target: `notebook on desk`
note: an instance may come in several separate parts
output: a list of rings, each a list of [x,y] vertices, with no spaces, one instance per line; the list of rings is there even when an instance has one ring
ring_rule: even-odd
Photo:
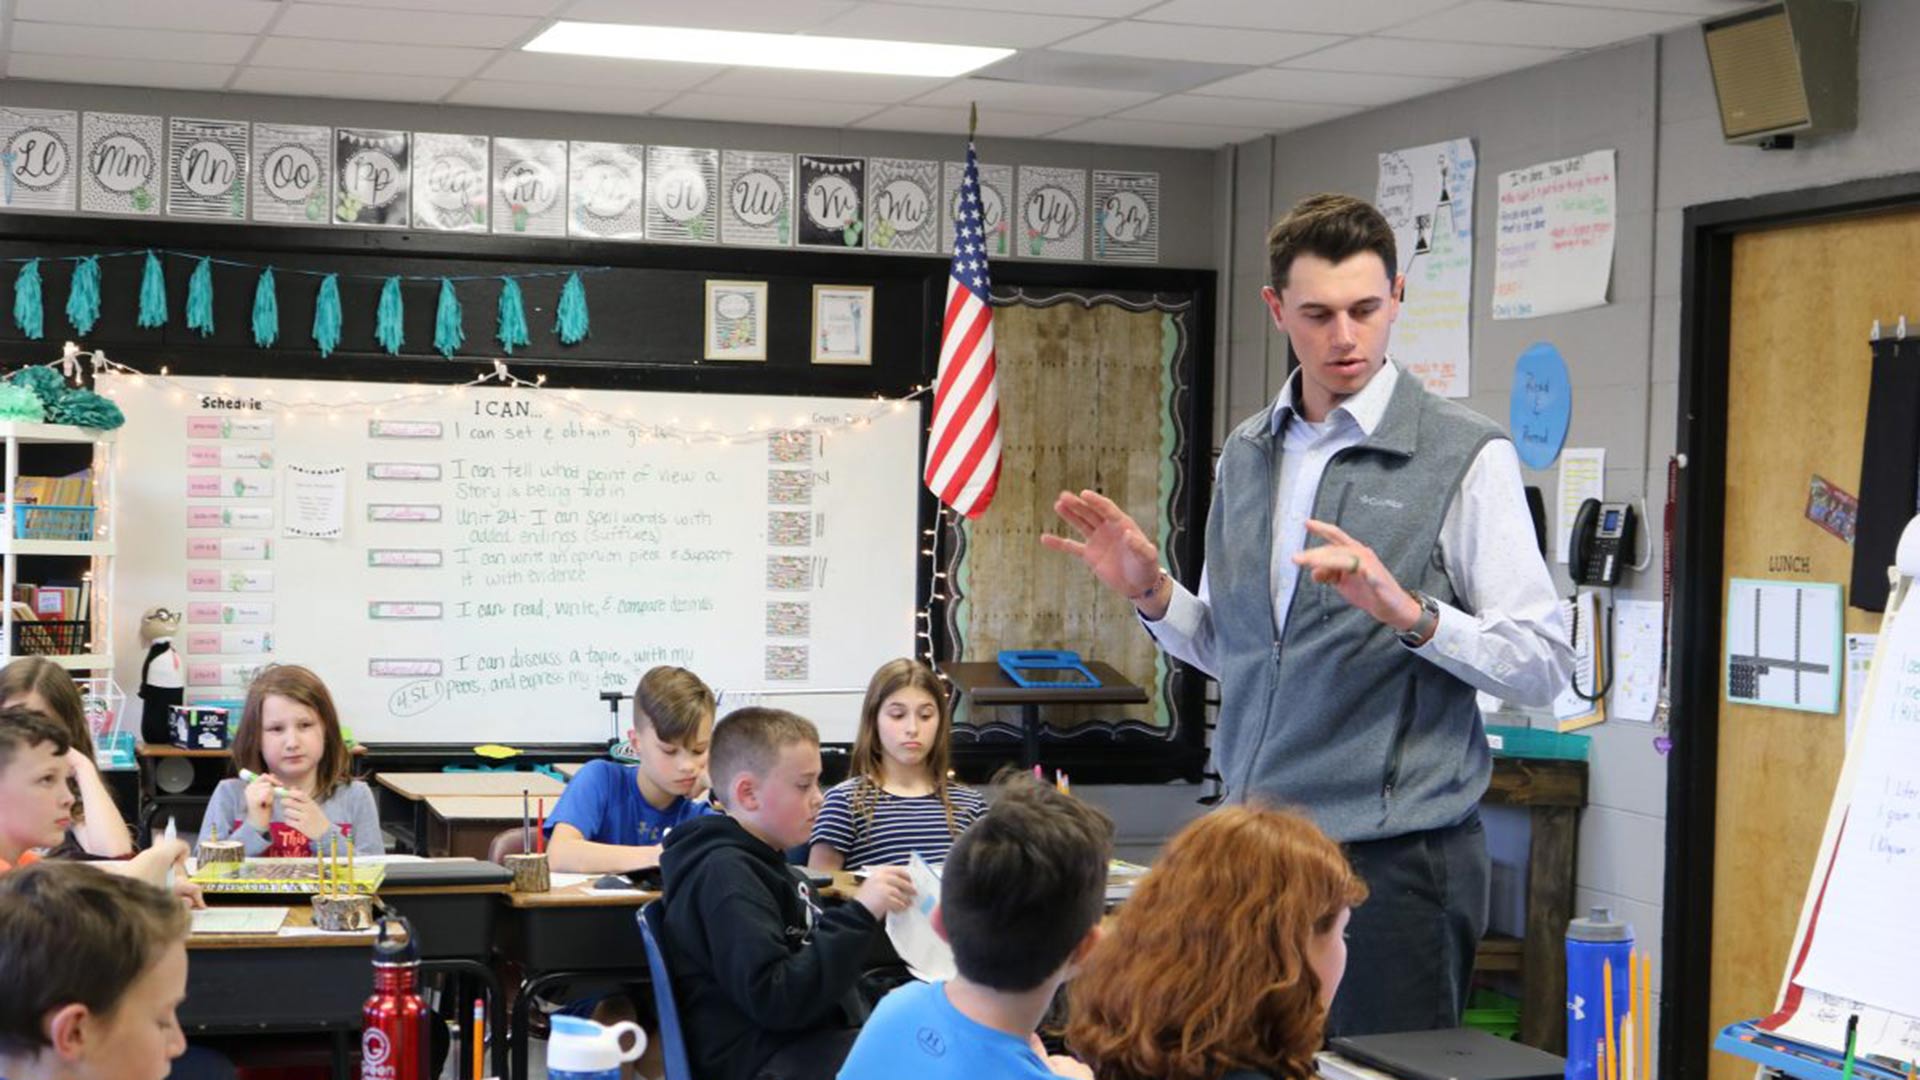
[[[389,887],[456,886],[511,884],[512,872],[495,863],[471,858],[438,858],[390,862],[385,865],[384,886]]]
[[[1473,1029],[1457,1029],[1334,1038],[1329,1045],[1338,1055],[1406,1080],[1561,1080],[1566,1065],[1562,1057]]]

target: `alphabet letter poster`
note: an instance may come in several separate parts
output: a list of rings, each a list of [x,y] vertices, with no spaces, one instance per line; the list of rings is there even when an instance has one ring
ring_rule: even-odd
[[[870,249],[911,253],[932,253],[938,251],[940,182],[940,167],[938,162],[874,157],[868,164],[868,217],[867,244]]]
[[[242,121],[225,121],[172,117],[169,128],[169,175],[166,213],[170,216],[211,220],[245,220],[247,213],[247,169],[249,162],[249,123]]]
[[[647,151],[646,206],[646,233],[649,240],[700,243],[715,243],[718,239],[718,218],[719,155],[717,150],[706,149],[648,146]]]
[[[798,237],[799,246],[844,250],[861,248],[867,210],[864,205],[866,159],[854,157],[821,157],[802,155],[798,159],[801,208],[801,221]]]
[[[560,237],[567,232],[567,142],[560,140],[495,138],[493,142],[493,171],[494,175],[492,225],[494,232]]]
[[[723,242],[730,245],[789,246],[792,241],[792,217],[794,156],[786,153],[727,150],[722,155],[722,177],[725,196],[721,216]]]
[[[645,207],[645,149],[644,145],[578,141],[570,143],[568,199],[568,234],[575,236],[612,240],[638,240],[644,235]]]
[[[1096,224],[1092,232],[1093,256],[1096,261],[1135,263],[1152,263],[1158,260],[1160,174],[1095,170],[1093,174],[1093,196]]]
[[[80,177],[80,209],[86,213],[125,215],[159,215],[163,204],[160,172],[164,158],[164,121],[158,116],[89,112],[82,115],[81,144],[84,148]]]
[[[289,224],[325,224],[328,217],[333,184],[332,130],[323,126],[315,126],[257,123],[253,125],[253,220]]]
[[[445,231],[487,231],[491,192],[488,136],[415,132],[413,139],[414,176],[412,213],[415,227]]]
[[[1019,211],[1015,252],[1018,256],[1057,260],[1081,260],[1085,258],[1087,179],[1086,170],[1022,165],[1019,169]]]
[[[335,131],[336,184],[335,221],[341,224],[404,228],[410,224],[409,207],[411,144],[406,131],[342,128]]]
[[[982,164],[977,165],[987,255],[992,258],[1007,257],[1011,252],[1011,220],[1008,209],[1012,206],[1013,174],[1011,166]],[[944,211],[940,221],[941,251],[951,255],[955,244],[954,217],[958,212],[961,185],[964,174],[964,163],[949,161],[944,164]]]
[[[75,205],[77,154],[78,114],[74,111],[0,107],[0,197],[0,209],[72,210]]]

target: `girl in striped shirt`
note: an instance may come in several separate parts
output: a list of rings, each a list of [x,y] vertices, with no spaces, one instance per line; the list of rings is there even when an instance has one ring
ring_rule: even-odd
[[[875,673],[867,689],[848,779],[829,790],[812,831],[808,868],[817,871],[904,864],[915,851],[928,863],[943,863],[954,839],[987,809],[980,794],[949,779],[950,717],[946,690],[932,670],[920,662],[903,658],[888,662]]]

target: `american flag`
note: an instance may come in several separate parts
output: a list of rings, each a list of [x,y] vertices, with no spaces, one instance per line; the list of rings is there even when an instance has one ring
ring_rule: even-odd
[[[985,512],[995,493],[1001,460],[994,338],[989,300],[990,280],[975,146],[970,137],[955,221],[955,248],[951,265],[925,477],[929,489],[943,502],[969,518]]]

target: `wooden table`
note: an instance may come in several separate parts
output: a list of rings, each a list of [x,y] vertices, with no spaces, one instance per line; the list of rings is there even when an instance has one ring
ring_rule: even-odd
[[[1482,803],[1526,807],[1531,818],[1526,929],[1518,951],[1522,990],[1520,1041],[1552,1053],[1565,1054],[1567,1000],[1564,938],[1573,913],[1578,812],[1586,803],[1588,771],[1587,761],[1514,758],[1495,754],[1491,783]],[[1476,966],[1491,970],[1511,966],[1511,950],[1492,938],[1482,945]]]
[[[424,800],[431,796],[513,796],[516,800],[524,790],[530,798],[546,798],[551,806],[565,786],[545,773],[525,772],[490,772],[379,772],[374,777],[380,787],[403,802],[411,818],[412,843],[416,854],[432,854],[429,838],[430,812]],[[475,857],[485,858],[486,852],[483,847]],[[517,822],[519,815],[517,809],[512,819]]]
[[[1039,762],[1040,706],[1045,705],[1141,704],[1151,700],[1144,689],[1131,683],[1111,666],[1099,661],[1083,661],[1084,665],[1102,685],[1096,687],[1078,686],[1021,687],[1010,680],[996,662],[954,662],[943,664],[941,669],[975,707],[1013,705],[1020,706],[1024,740],[1022,767],[1029,767]]]
[[[522,824],[524,813],[532,814],[538,802],[524,802],[518,793],[511,795],[433,795],[421,799],[418,805],[425,807],[427,820],[423,854],[433,857],[451,856],[487,859],[493,837],[503,829]],[[546,796],[545,809],[550,812],[558,796]]]

